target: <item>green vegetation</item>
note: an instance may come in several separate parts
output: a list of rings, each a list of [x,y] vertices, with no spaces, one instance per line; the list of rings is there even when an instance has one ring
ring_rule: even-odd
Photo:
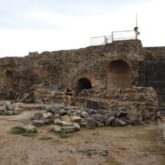
[[[20,135],[28,137],[35,137],[37,134],[37,132],[28,131],[25,129],[21,127],[14,127],[11,129],[11,133],[14,134]]]
[[[59,131],[61,132],[55,133],[58,134],[60,138],[69,138],[73,136],[73,134],[69,133],[67,133],[63,130]]]

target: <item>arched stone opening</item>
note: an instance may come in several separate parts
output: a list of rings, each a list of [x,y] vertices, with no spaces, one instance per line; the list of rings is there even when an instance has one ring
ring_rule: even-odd
[[[131,86],[131,68],[128,63],[122,60],[114,60],[116,61],[112,61],[109,65],[108,72],[108,76],[107,87],[110,88],[126,88]]]
[[[76,88],[76,95],[77,95],[84,89],[88,89],[92,88],[92,84],[90,80],[87,78],[82,78],[78,80]]]

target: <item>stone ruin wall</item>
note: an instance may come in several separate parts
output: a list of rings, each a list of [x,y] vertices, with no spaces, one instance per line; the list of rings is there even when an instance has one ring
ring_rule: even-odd
[[[149,47],[147,48],[143,48],[144,54],[144,61],[140,63],[139,72],[139,78],[138,83],[140,86],[151,87],[149,86],[154,87],[154,88],[157,92],[157,96],[158,95],[160,109],[164,111],[165,103],[165,74],[164,70],[165,66],[165,47]]]
[[[92,88],[100,89],[119,88],[122,86],[129,87],[133,86],[154,87],[158,93],[160,104],[164,106],[165,100],[164,92],[165,88],[164,82],[165,80],[165,74],[163,70],[165,58],[165,48],[143,48],[140,40],[130,40],[126,41],[116,41],[111,44],[100,46],[95,46],[74,50],[69,50],[49,52],[44,52],[40,54],[36,52],[32,53],[25,57],[19,58],[14,57],[12,58],[0,58],[0,99],[21,99],[25,93],[34,92],[37,87],[42,84],[43,87],[57,90],[64,91],[67,85],[70,83],[76,93],[78,89],[83,83],[78,81],[86,79],[90,81]],[[121,73],[122,78],[121,79],[114,73],[116,72]],[[123,78],[128,77],[122,82],[127,82],[124,84],[121,83]],[[125,73],[121,71],[125,69]],[[115,86],[116,82],[120,82]],[[120,65],[124,67],[119,68]]]
[[[84,76],[91,77],[97,81],[92,85],[96,86],[105,87],[105,80],[106,74],[108,67],[109,62],[113,60],[122,59],[129,61],[131,63],[133,59],[129,59],[132,57],[132,52],[135,53],[134,50],[131,50],[130,55],[122,50],[122,44],[120,50],[116,50],[117,43],[113,45],[110,45],[94,47],[90,47],[83,49],[66,51],[48,52],[44,52],[40,54],[36,53],[31,53],[27,56],[22,58],[4,58],[0,59],[1,77],[1,91],[6,91],[3,93],[8,93],[7,90],[12,89],[18,91],[23,91],[30,88],[33,85],[42,83],[46,83],[50,85],[54,84],[58,86],[58,88],[65,88],[68,83],[72,83],[74,85],[75,81],[73,80],[78,79],[79,74],[84,74]],[[119,55],[118,52],[122,52]],[[125,44],[128,46],[130,44]]]

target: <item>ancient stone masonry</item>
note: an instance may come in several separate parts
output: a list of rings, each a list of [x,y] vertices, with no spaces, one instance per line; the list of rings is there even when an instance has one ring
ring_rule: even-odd
[[[99,46],[95,46],[74,50],[68,50],[49,52],[44,52],[40,53],[35,52],[31,53],[27,56],[20,58],[15,57],[11,58],[0,58],[0,96],[1,100],[7,100],[5,99],[30,103],[35,102],[43,103],[54,102],[63,102],[64,92],[67,86],[70,85],[73,90],[73,96],[81,102],[80,96],[85,89],[93,90],[95,94],[91,96],[95,98],[96,91],[99,91],[99,97],[95,99],[107,99],[107,95],[109,98],[109,101],[114,99],[114,92],[113,91],[123,89],[129,89],[117,94],[126,98],[124,92],[130,94],[132,90],[135,93],[141,90],[137,87],[143,87],[144,96],[149,89],[144,87],[153,87],[152,90],[156,90],[159,101],[159,106],[163,109],[165,102],[165,73],[163,69],[165,65],[165,48],[143,48],[140,40],[127,40],[125,41],[115,41],[110,44]],[[108,96],[108,91],[110,92],[112,96]],[[106,93],[105,98],[103,97],[103,93]]]

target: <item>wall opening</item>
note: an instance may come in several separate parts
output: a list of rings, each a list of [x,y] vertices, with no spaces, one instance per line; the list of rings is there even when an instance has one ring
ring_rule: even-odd
[[[131,69],[128,63],[122,60],[114,60],[116,61],[112,61],[109,65],[108,78],[107,84],[108,88],[126,88],[131,86]]]
[[[77,95],[84,89],[88,89],[92,88],[92,85],[90,80],[86,78],[83,78],[79,79],[77,84],[76,91],[76,95]]]

